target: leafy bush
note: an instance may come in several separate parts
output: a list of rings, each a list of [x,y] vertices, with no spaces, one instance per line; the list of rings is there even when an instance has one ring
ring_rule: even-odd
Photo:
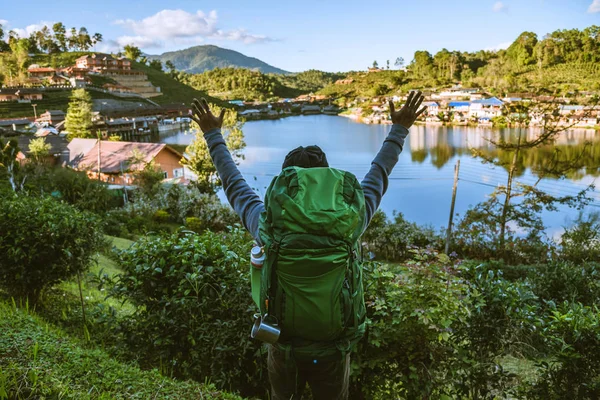
[[[540,378],[528,394],[532,398],[540,398],[552,400],[567,399],[598,399],[600,395],[600,334],[600,309],[596,306],[590,307],[577,303],[564,302],[557,307],[551,302],[550,316],[542,335],[549,345],[550,351],[550,360],[539,363]]]
[[[600,304],[600,264],[592,263],[577,264],[568,262],[553,262],[546,264],[537,266],[531,276],[535,292],[540,298],[553,301],[559,303],[566,301],[573,302],[580,302],[586,305]]]
[[[135,312],[122,323],[123,339],[143,365],[156,366],[160,365],[175,376],[203,381],[209,379],[220,387],[240,391],[246,395],[265,395],[264,378],[266,372],[262,368],[259,354],[260,344],[249,337],[254,309],[250,294],[248,253],[252,241],[238,227],[227,234],[219,234],[207,231],[200,236],[183,230],[174,234],[151,235],[142,238],[128,249],[118,253],[118,261],[123,271],[112,289],[114,295],[125,300],[129,300],[136,308]]]
[[[212,385],[185,381],[177,381],[163,376],[156,370],[142,371],[134,365],[119,363],[101,350],[82,346],[63,332],[49,326],[46,321],[0,302],[0,399],[39,399],[43,398],[70,399],[145,399],[153,398],[168,399],[240,399],[236,395],[220,392]]]
[[[457,326],[454,332],[455,338],[460,345],[458,349],[461,355],[453,364],[454,388],[455,394],[462,398],[495,398],[494,394],[501,393],[505,396],[511,393],[514,375],[507,372],[498,361],[498,357],[513,352],[521,353],[530,347],[522,344],[532,341],[531,337],[540,323],[538,315],[539,307],[538,300],[527,281],[513,282],[504,279],[502,271],[490,269],[485,265],[466,263],[460,267],[463,276],[466,280],[470,310],[466,323]]]
[[[566,229],[561,238],[560,249],[560,255],[562,259],[575,262],[596,261],[600,262],[600,213],[592,213],[586,216],[580,214],[572,226]]]
[[[358,398],[373,399],[406,398],[438,398],[450,388],[448,361],[454,355],[457,344],[453,338],[453,330],[467,321],[469,303],[464,298],[468,289],[454,273],[456,272],[446,256],[431,253],[418,256],[416,260],[400,266],[392,265],[369,264],[365,271],[368,330],[366,338],[361,341],[353,358],[353,390]]]
[[[89,179],[85,172],[80,172],[60,167],[55,168],[46,168],[38,169],[38,173],[29,173],[26,186],[29,193],[33,195],[46,195],[50,194],[75,206],[81,210],[102,214],[119,206],[123,203],[121,196],[115,191],[109,190],[106,185],[95,180]],[[26,170],[30,171],[32,166],[26,166]]]
[[[457,223],[453,232],[453,243],[452,248],[462,257],[480,260],[502,259],[508,264],[526,264],[543,263],[549,259],[554,249],[552,244],[544,237],[543,228],[539,226],[538,221],[532,216],[532,223],[529,216],[519,216],[526,227],[528,234],[524,236],[518,235],[508,226],[505,233],[504,247],[501,246],[500,234],[501,228],[497,215],[499,205],[497,201],[488,200],[468,210],[463,217]],[[515,209],[511,209],[511,215],[518,214]],[[533,227],[529,225],[530,221]]]
[[[362,238],[366,245],[367,250],[373,252],[378,259],[391,261],[404,260],[410,257],[410,250],[416,247],[424,248],[430,246],[439,247],[441,242],[439,237],[435,233],[432,228],[426,227],[421,227],[414,223],[406,221],[402,213],[394,213],[394,220],[390,222],[382,211],[377,211],[373,217],[369,226]]]
[[[202,222],[199,218],[195,217],[187,217],[186,220],[185,224],[187,228],[199,234],[202,230]]]
[[[103,236],[99,228],[96,218],[69,205],[50,198],[37,198],[21,196],[0,200],[0,255],[0,284],[11,294],[21,297],[27,297],[34,302],[38,299],[40,292],[46,288],[86,270],[103,244]]]
[[[166,211],[162,210],[158,210],[154,213],[153,218],[153,220],[160,223],[165,223],[169,221],[170,217],[169,213]]]

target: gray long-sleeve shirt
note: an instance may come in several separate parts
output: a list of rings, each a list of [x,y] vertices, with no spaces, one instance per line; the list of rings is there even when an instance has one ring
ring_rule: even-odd
[[[247,183],[236,165],[228,149],[220,130],[216,128],[208,131],[204,135],[207,142],[211,157],[215,165],[223,186],[227,199],[235,211],[240,217],[244,226],[260,244],[258,224],[260,216],[264,208],[264,203]],[[365,230],[379,206],[388,186],[388,178],[397,162],[403,147],[405,139],[408,134],[408,129],[399,124],[394,124],[378,153],[371,164],[371,168],[361,183],[364,192],[366,209]]]

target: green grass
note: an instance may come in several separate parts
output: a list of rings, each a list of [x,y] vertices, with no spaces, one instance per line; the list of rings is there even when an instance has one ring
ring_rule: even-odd
[[[113,261],[107,253],[98,254],[97,262],[91,266],[89,272],[82,276],[81,283],[83,296],[86,303],[102,303],[115,308],[118,312],[127,313],[133,311],[133,307],[127,303],[122,303],[112,298],[106,298],[106,292],[100,290],[94,280],[100,273],[105,274],[111,277],[121,272],[117,264]],[[77,278],[73,278],[58,285],[57,289],[73,296],[79,297],[79,286]],[[133,242],[127,239],[109,236],[105,236],[111,247],[115,247],[120,250],[127,249]]]
[[[58,110],[67,111],[71,90],[66,90],[62,91],[43,92],[43,100],[32,102],[37,105],[37,114],[38,116],[47,110]],[[30,117],[34,116],[33,108],[31,104],[27,103],[7,102],[0,102],[0,119],[15,118]],[[90,90],[91,99],[108,99],[133,102],[138,103],[145,100],[138,98],[122,98],[106,93]]]
[[[103,350],[68,336],[65,332],[49,324],[41,318],[14,304],[0,302],[0,399],[38,399],[42,398],[59,399],[226,399],[235,400],[241,398],[235,395],[219,391],[212,384],[202,384],[191,381],[179,381],[162,376],[157,370],[142,371],[136,365],[120,362],[112,358]]]

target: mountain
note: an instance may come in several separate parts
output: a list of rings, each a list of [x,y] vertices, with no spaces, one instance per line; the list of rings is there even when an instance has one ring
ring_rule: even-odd
[[[175,66],[179,70],[191,73],[199,73],[217,68],[233,67],[236,68],[245,68],[253,70],[257,70],[263,73],[288,74],[288,72],[272,66],[256,58],[246,56],[238,52],[211,45],[201,45],[182,50],[164,53],[160,55],[150,55],[147,59],[157,59],[162,62],[171,61]]]

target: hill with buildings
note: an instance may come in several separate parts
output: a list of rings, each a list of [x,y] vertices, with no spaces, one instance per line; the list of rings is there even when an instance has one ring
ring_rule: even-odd
[[[222,48],[212,45],[193,46],[183,50],[164,53],[160,55],[149,55],[148,59],[152,60],[157,59],[164,63],[168,61],[172,62],[178,70],[191,73],[200,73],[217,68],[244,68],[252,70],[256,70],[264,73],[287,74],[288,72],[270,65],[256,58],[249,57],[236,51]]]

